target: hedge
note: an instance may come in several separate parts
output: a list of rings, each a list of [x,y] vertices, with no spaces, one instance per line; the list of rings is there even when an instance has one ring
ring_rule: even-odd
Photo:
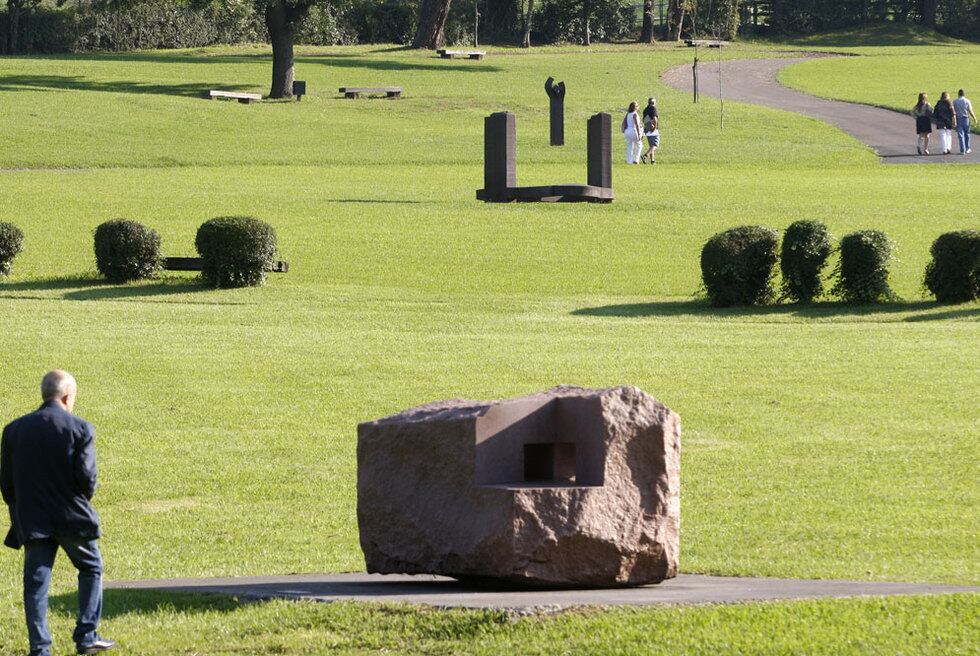
[[[10,275],[13,260],[22,250],[24,238],[22,231],[14,224],[4,222],[0,222],[0,277]]]
[[[799,303],[809,303],[823,294],[821,274],[833,249],[832,239],[826,226],[818,221],[801,220],[793,223],[786,229],[783,237],[780,261],[782,277],[782,288],[785,296]]]
[[[702,249],[701,258],[702,277],[709,300],[715,306],[756,305],[768,303],[774,298],[773,273],[778,256],[777,249],[780,241],[775,230],[759,226],[743,226],[726,230],[711,237]]]
[[[836,281],[833,291],[842,301],[849,303],[876,303],[897,298],[888,283],[889,275],[889,265],[892,258],[893,244],[884,232],[873,230],[866,230],[848,234],[840,240],[840,260],[835,271]]]
[[[261,285],[272,267],[276,250],[276,234],[271,226],[253,217],[231,216],[211,219],[200,226],[195,240],[196,248],[202,259],[202,278],[211,286],[225,288]]]
[[[932,257],[925,270],[924,285],[940,303],[962,303],[980,298],[980,232],[973,230],[964,230],[942,234],[933,243],[930,250]]]
[[[103,223],[97,227],[94,237],[94,247],[98,271],[111,282],[118,283],[154,277],[160,270],[162,262],[161,241],[157,232],[137,222],[124,219],[115,219]]]

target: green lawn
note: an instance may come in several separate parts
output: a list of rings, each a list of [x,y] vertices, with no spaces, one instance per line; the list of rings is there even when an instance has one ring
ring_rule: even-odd
[[[682,569],[687,572],[980,584],[976,528],[980,304],[941,308],[923,297],[920,284],[931,241],[943,231],[977,226],[977,167],[883,166],[867,148],[825,124],[775,111],[726,103],[726,130],[719,131],[714,100],[696,106],[658,81],[659,70],[691,59],[690,49],[608,47],[494,51],[484,62],[448,61],[389,48],[304,48],[297,71],[313,92],[299,103],[240,104],[200,100],[196,92],[211,87],[264,91],[270,62],[264,48],[0,60],[0,219],[17,222],[27,234],[26,250],[0,288],[0,417],[11,418],[34,407],[37,379],[50,366],[69,368],[81,382],[78,412],[96,424],[102,481],[99,497],[109,578],[360,570],[355,515],[355,425],[412,405],[447,397],[501,398],[564,383],[594,385],[637,384],[681,414],[684,423]],[[133,653],[425,652],[430,653],[971,653],[978,641],[978,596],[586,612],[513,621],[500,614],[275,603],[259,605],[142,593],[110,593],[106,631]],[[876,309],[825,303],[807,309],[714,310],[698,299],[700,246],[715,231],[746,222],[782,228],[799,218],[823,219],[838,236],[858,228],[883,228],[900,247],[892,282],[905,301]],[[169,255],[192,255],[195,228],[208,217],[248,213],[273,223],[292,271],[255,290],[205,291],[187,274],[130,286],[94,282],[91,231],[103,220],[124,215],[157,228]],[[584,182],[585,118],[656,94],[664,120],[664,146],[658,167],[625,167],[617,137],[612,205],[485,205],[473,199],[482,182],[482,116],[504,108],[518,112],[519,182]],[[0,654],[26,646],[19,602],[19,558],[9,551],[0,566]],[[544,80],[549,74],[567,83],[566,148],[549,148]],[[401,84],[403,101],[337,99],[337,86]],[[725,57],[772,55],[774,46],[744,45],[725,52]],[[63,650],[70,606],[61,596],[54,607]],[[62,560],[54,592],[70,592],[73,578]],[[941,170],[944,185],[922,182]]]

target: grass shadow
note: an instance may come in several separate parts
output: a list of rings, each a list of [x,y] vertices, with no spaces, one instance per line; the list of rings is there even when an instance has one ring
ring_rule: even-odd
[[[250,86],[246,84],[234,85],[207,82],[175,84],[155,84],[131,81],[98,81],[75,75],[33,75],[17,74],[0,76],[0,91],[14,92],[21,91],[46,91],[65,90],[164,95],[201,98],[203,93],[208,90],[239,91]]]
[[[328,55],[318,56],[296,57],[297,63],[318,64],[333,68],[367,69],[377,71],[399,72],[418,71],[449,72],[476,72],[489,73],[501,71],[499,67],[485,64],[481,62],[475,62],[469,65],[448,63],[453,60],[438,59],[414,61],[381,59],[357,57],[345,57],[339,58]]]
[[[345,198],[343,199],[328,199],[321,201],[325,203],[344,204],[422,204],[422,201],[398,199],[361,199]]]
[[[884,23],[825,34],[792,38],[782,42],[789,45],[827,47],[935,46],[964,43],[956,38],[942,35],[934,31],[909,24]]]
[[[870,305],[855,305],[833,302],[824,302],[808,305],[786,304],[763,306],[716,307],[704,300],[687,300],[683,301],[656,301],[647,303],[617,304],[576,309],[569,314],[577,316],[631,318],[672,317],[745,317],[790,316],[809,319],[876,316],[928,311],[942,306],[933,301],[920,301],[885,303]],[[940,313],[919,314],[905,319],[905,321],[925,321],[971,317],[980,315],[980,308],[972,307]]]
[[[131,615],[151,615],[163,612],[169,614],[191,614],[221,612],[226,613],[234,612],[247,603],[257,603],[253,601],[244,602],[233,596],[176,592],[164,592],[156,590],[122,589],[104,589],[103,598],[103,619],[109,619]],[[49,606],[52,612],[73,617],[77,614],[77,594],[73,592],[50,597]]]
[[[948,310],[943,312],[936,312],[922,315],[918,315],[906,318],[905,321],[910,322],[938,321],[940,320],[964,318],[980,318],[980,307],[974,306]]]
[[[83,277],[65,277],[31,280],[13,283],[0,283],[0,297],[6,292],[29,292],[62,291],[66,292],[59,298],[63,300],[85,301],[94,300],[112,300],[174,295],[205,291],[210,290],[197,278],[166,276],[142,283],[119,284],[109,283],[101,278]],[[9,295],[4,297],[13,299],[26,297],[18,295]]]

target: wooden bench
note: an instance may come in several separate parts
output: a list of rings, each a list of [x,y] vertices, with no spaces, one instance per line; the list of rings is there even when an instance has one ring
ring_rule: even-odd
[[[729,42],[717,40],[702,40],[686,39],[685,44],[689,47],[702,46],[706,46],[710,48],[720,48],[729,45]]]
[[[388,87],[362,88],[342,87],[338,90],[347,98],[359,98],[362,94],[373,95],[385,94],[389,98],[400,98],[402,91],[402,87]]]
[[[470,50],[456,50],[440,49],[436,52],[441,58],[450,59],[457,57],[463,57],[476,60],[482,60],[486,55],[486,51]]]
[[[217,90],[210,90],[205,93],[205,98],[214,100],[215,99],[224,98],[235,99],[244,104],[250,104],[262,99],[262,95],[260,94],[240,92],[232,92]]]
[[[202,271],[202,259],[193,257],[164,257],[163,269],[171,271]],[[276,273],[287,273],[289,269],[289,264],[285,261],[275,261],[269,271]]]

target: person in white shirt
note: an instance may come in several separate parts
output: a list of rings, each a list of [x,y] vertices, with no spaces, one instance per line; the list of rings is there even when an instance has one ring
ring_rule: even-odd
[[[965,97],[965,91],[961,88],[958,93],[958,98],[953,101],[953,108],[956,115],[956,127],[959,145],[960,153],[964,155],[971,153],[971,119],[976,122],[977,118],[973,109],[972,102]]]
[[[637,104],[635,101],[630,103],[627,114],[622,123],[622,130],[626,139],[627,151],[627,164],[639,164],[639,160],[642,147],[642,139],[643,131],[637,111]]]

